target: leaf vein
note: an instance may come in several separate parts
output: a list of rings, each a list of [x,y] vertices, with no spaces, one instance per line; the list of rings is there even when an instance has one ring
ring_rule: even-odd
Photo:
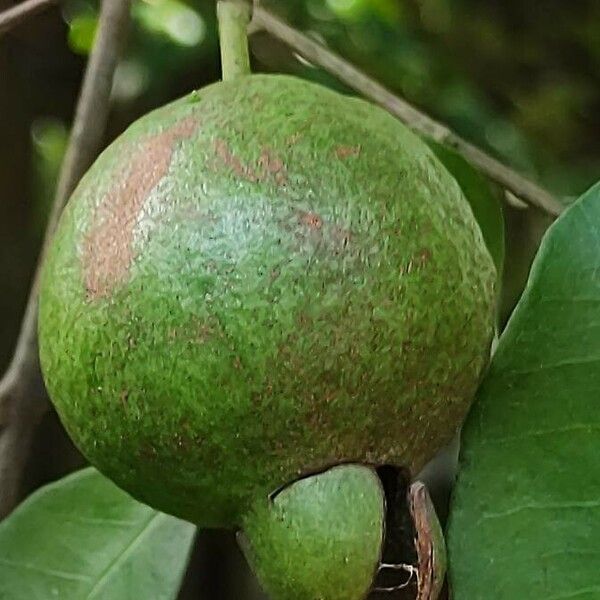
[[[600,500],[588,500],[590,501],[557,502],[558,503],[530,504],[526,504],[502,511],[484,513],[479,521],[500,519],[505,517],[514,515],[524,511],[528,511],[566,509],[591,509],[600,507]]]
[[[536,430],[530,431],[517,435],[487,438],[482,439],[481,442],[484,445],[493,445],[501,443],[526,440],[535,437],[541,437],[566,433],[583,432],[589,433],[600,432],[600,424],[593,424],[580,424],[544,430]]]
[[[519,370],[518,369],[505,371],[510,376],[517,375],[526,375],[541,372],[552,369],[559,369],[563,367],[586,365],[600,364],[600,356],[573,358],[539,365],[527,369]]]
[[[162,515],[157,512],[152,512],[149,518],[145,520],[140,528],[135,533],[135,534],[127,545],[114,559],[110,561],[97,581],[87,595],[85,600],[91,600],[102,588],[106,583],[111,573],[121,565],[135,549],[139,544],[144,535],[150,530],[154,521]]]
[[[83,582],[88,582],[92,579],[87,576],[80,574],[68,572],[50,568],[43,567],[35,564],[12,560],[4,558],[0,558],[0,565],[3,565],[37,572],[48,576],[70,581]]]

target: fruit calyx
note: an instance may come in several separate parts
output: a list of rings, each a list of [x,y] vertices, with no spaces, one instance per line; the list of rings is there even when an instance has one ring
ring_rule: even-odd
[[[420,481],[410,485],[407,473],[392,466],[374,467],[351,463],[333,466],[321,472],[303,476],[272,493],[268,498],[258,501],[246,517],[243,531],[238,535],[242,548],[263,586],[275,600],[435,600],[440,592],[445,570],[445,551],[440,527],[425,486]]]
[[[420,481],[410,483],[410,477],[406,471],[390,465],[385,465],[376,469],[384,491],[386,513],[384,522],[385,529],[380,563],[367,600],[435,600],[439,595],[444,581],[446,566],[446,554],[443,534],[426,486]]]

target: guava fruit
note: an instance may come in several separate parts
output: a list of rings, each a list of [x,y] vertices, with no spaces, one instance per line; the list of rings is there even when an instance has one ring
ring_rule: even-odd
[[[138,120],[102,153],[78,186],[66,208],[46,259],[41,284],[39,330],[41,362],[48,391],[68,432],[89,461],[140,501],[203,526],[241,527],[256,503],[286,485],[344,462],[368,466],[394,465],[413,475],[454,435],[469,405],[488,357],[493,328],[495,269],[474,217],[456,182],[422,141],[380,108],[289,76],[253,75],[214,84],[159,109]]]

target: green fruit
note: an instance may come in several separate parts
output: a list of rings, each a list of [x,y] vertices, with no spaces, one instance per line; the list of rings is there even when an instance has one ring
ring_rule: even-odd
[[[493,324],[495,270],[473,215],[456,182],[421,141],[380,108],[286,76],[248,76],[202,89],[137,121],[101,155],[79,185],[65,211],[45,265],[41,287],[39,332],[42,366],[48,389],[68,432],[89,460],[124,489],[149,505],[202,525],[239,527],[257,500],[303,476],[343,462],[399,465],[414,473],[455,433],[469,405],[487,359]]]
[[[400,475],[386,491],[376,472],[370,467],[349,464],[334,467],[322,473],[309,476],[293,483],[267,498],[259,497],[244,519],[244,530],[239,534],[240,544],[250,564],[271,598],[281,600],[363,600],[373,591],[393,599],[391,593],[401,591],[417,600],[436,600],[441,592],[446,570],[445,545],[441,528],[425,486],[418,481],[407,488]]]
[[[285,488],[273,498],[259,498],[245,519],[241,545],[250,563],[271,598],[284,598],[288,600],[303,600],[320,598],[328,600],[363,600],[368,593],[379,565],[384,538],[385,496],[376,472],[366,466],[344,465],[335,467],[323,473],[300,480]]]

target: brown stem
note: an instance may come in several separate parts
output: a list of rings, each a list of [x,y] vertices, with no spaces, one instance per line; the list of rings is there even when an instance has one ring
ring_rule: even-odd
[[[56,2],[58,0],[27,0],[0,13],[0,35],[18,25],[29,17],[37,13]]]
[[[88,62],[76,110],[70,139],[62,165],[53,206],[49,217],[43,245],[14,354],[10,365],[0,382],[0,517],[10,513],[17,500],[21,476],[36,426],[48,407],[40,370],[37,342],[37,320],[39,273],[50,240],[55,230],[63,207],[81,177],[93,161],[101,148],[109,110],[109,103],[113,77],[121,47],[129,24],[130,0],[104,0],[101,7],[96,40]]]
[[[548,192],[530,180],[500,162],[417,109],[405,100],[397,96],[335,53],[326,48],[311,38],[292,28],[284,22],[259,6],[255,6],[250,31],[263,30],[290,47],[311,62],[321,67],[349,86],[388,111],[418,133],[425,135],[455,150],[488,177],[528,204],[539,208],[553,216],[559,215],[564,207]]]

